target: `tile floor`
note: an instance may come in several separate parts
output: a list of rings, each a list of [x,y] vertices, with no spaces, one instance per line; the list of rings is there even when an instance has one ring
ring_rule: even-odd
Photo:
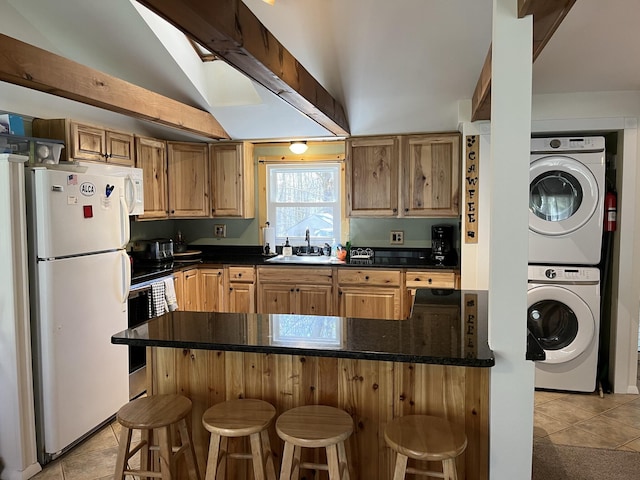
[[[535,396],[534,421],[534,441],[612,449],[640,451],[640,396],[630,395],[607,394],[601,399],[598,394],[582,394],[545,391],[536,391]],[[117,452],[119,425],[115,422],[100,430],[94,435],[58,459],[48,464],[33,480],[95,480],[112,479]]]

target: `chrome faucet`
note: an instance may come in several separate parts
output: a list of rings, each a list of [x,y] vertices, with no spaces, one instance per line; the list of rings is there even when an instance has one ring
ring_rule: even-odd
[[[311,253],[310,238],[310,233],[309,228],[306,228],[305,235],[305,240],[307,243],[307,253]]]

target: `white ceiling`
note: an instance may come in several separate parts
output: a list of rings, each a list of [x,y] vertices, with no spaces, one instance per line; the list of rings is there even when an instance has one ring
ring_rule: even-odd
[[[491,40],[491,0],[276,0],[272,7],[260,0],[242,0],[293,55],[345,108],[352,135],[454,130],[458,125],[458,103],[471,97]],[[219,61],[204,66],[176,31],[147,12],[134,0],[0,0],[0,31],[14,37],[196,107],[211,111],[233,139],[277,139],[330,137],[330,133],[257,84],[249,81]],[[640,19],[640,0],[579,0],[534,65],[534,93],[555,93],[624,90],[640,90],[640,43],[634,22]]]

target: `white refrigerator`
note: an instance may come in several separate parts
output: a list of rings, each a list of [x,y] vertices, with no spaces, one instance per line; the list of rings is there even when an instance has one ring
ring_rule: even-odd
[[[55,458],[93,431],[116,413],[119,408],[128,401],[128,350],[110,343],[111,335],[127,328],[127,302],[130,284],[130,261],[125,249],[129,239],[129,219],[122,178],[69,171],[37,167],[26,170],[27,215],[28,219],[31,317],[37,444],[39,461],[43,464]]]

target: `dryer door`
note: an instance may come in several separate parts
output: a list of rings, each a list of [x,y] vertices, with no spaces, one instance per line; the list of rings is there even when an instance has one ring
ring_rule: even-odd
[[[570,233],[580,228],[592,217],[598,206],[599,198],[598,184],[594,176],[587,166],[571,157],[555,156],[547,156],[530,162],[530,173],[529,228],[542,235],[554,236]]]
[[[529,289],[527,295],[528,300],[527,321],[528,328],[538,341],[546,353],[546,360],[540,362],[556,364],[571,361],[587,350],[594,340],[595,328],[595,318],[587,304],[575,293],[561,286],[555,285],[541,285]]]

